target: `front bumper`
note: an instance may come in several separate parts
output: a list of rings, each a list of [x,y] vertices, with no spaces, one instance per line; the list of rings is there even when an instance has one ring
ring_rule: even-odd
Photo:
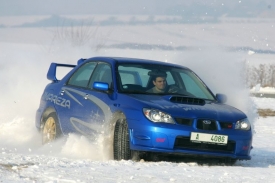
[[[229,158],[243,160],[251,160],[250,151],[252,148],[252,131],[244,131],[236,130],[232,129],[228,130],[206,131],[197,129],[192,126],[187,126],[175,124],[175,125],[161,123],[151,123],[150,121],[149,125],[142,124],[136,125],[130,125],[130,148],[133,150],[149,152],[163,153],[179,155],[188,155],[206,157]],[[191,132],[208,133],[213,134],[228,135],[228,142],[226,145],[222,145],[202,143],[195,143],[190,141]]]

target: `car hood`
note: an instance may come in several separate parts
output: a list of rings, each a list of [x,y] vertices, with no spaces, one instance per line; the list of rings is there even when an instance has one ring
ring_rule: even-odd
[[[205,101],[200,99],[204,104],[188,104],[183,102],[179,103],[180,102],[174,102],[170,101],[172,95],[159,96],[157,95],[148,95],[132,94],[128,96],[137,101],[141,102],[143,107],[153,108],[161,110],[175,117],[194,118],[202,118],[213,119],[222,121],[227,122],[231,121],[233,122],[242,119],[246,118],[246,115],[241,111],[231,106],[224,104],[218,103],[215,101]],[[186,99],[195,99],[193,98],[183,97]]]

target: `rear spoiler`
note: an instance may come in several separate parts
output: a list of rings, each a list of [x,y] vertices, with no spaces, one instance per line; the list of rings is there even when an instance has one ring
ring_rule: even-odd
[[[48,71],[47,75],[47,79],[53,81],[53,82],[57,82],[58,80],[56,77],[56,68],[59,67],[70,67],[74,68],[76,65],[64,64],[55,63],[51,63],[51,64]]]

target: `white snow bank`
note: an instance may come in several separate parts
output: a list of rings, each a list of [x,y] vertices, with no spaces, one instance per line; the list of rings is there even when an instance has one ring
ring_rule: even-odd
[[[250,91],[252,93],[258,93],[267,94],[265,93],[275,94],[275,88],[273,87],[261,87],[259,83],[257,86],[256,84],[256,86],[251,88]]]

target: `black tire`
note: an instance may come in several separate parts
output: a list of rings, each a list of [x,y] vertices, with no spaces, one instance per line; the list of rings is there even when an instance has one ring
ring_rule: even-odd
[[[45,120],[43,126],[41,130],[42,136],[42,143],[43,145],[52,142],[60,137],[62,133],[60,129],[60,126],[56,113],[50,113]]]
[[[114,131],[114,142],[113,146],[114,150],[114,159],[117,160],[123,160],[121,159],[127,160],[131,159],[131,153],[129,139],[129,134],[128,125],[125,119],[121,119],[116,123]]]

